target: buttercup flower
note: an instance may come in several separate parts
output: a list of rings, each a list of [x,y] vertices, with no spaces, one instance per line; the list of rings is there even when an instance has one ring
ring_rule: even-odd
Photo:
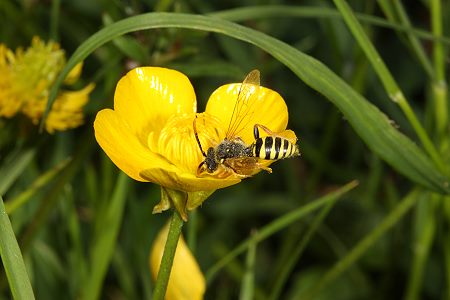
[[[194,90],[188,78],[183,74],[174,70],[155,67],[141,67],[131,71],[118,82],[114,98],[114,109],[105,109],[99,112],[94,123],[96,139],[105,152],[118,167],[135,180],[156,183],[163,187],[162,203],[154,210],[158,212],[166,209],[170,206],[169,201],[165,201],[164,191],[180,191],[186,194],[184,206],[189,210],[201,204],[203,200],[215,190],[241,182],[242,176],[231,172],[225,176],[218,176],[214,173],[198,176],[197,169],[204,158],[195,137],[193,122],[196,117],[196,131],[204,151],[215,146],[224,140],[238,96],[241,84],[228,84],[220,87],[210,96],[204,113],[197,113],[197,105]],[[295,134],[286,128],[288,120],[288,112],[285,102],[277,92],[261,86],[255,99],[256,112],[246,119],[247,126],[239,133],[239,137],[248,145],[254,143],[253,124],[262,124],[274,132],[288,134],[296,139]],[[267,161],[266,166],[273,161]]]
[[[0,43],[0,116],[7,117],[12,117],[20,111],[30,118],[34,124],[38,124],[45,110],[49,91],[57,76],[65,64],[65,55],[59,44],[52,42],[45,43],[37,37],[33,37],[31,47],[25,50],[18,48],[15,53]],[[83,123],[83,114],[82,110],[87,101],[95,85],[91,84],[80,90],[76,91],[60,91],[46,122],[46,130],[51,133],[57,130],[63,130],[76,127]],[[66,85],[72,84],[78,80],[83,65],[79,64],[68,76],[65,81]]]
[[[198,300],[202,299],[206,288],[205,279],[194,257],[187,246],[182,236],[180,236],[177,246],[165,296],[165,300]],[[164,250],[169,228],[169,224],[166,224],[158,234],[152,246],[149,260],[151,273],[154,280],[156,280]]]

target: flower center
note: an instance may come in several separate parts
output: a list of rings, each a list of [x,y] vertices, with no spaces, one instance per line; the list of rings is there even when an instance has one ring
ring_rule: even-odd
[[[192,174],[196,174],[198,166],[204,159],[198,143],[195,137],[194,124],[195,114],[182,114],[172,116],[161,131],[156,141],[152,133],[149,135],[148,144],[151,150],[159,153],[182,170]],[[205,113],[197,114],[196,125],[196,132],[202,148],[205,153],[209,147],[213,147],[219,143],[225,136],[224,131],[219,120],[212,116]]]

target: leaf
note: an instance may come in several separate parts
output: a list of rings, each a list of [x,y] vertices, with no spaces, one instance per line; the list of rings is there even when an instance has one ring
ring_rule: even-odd
[[[15,236],[8,216],[5,210],[2,198],[0,196],[0,254],[6,273],[12,294],[14,299],[20,300],[35,299],[25,266],[22,255]]]
[[[116,243],[122,221],[126,198],[131,181],[124,173],[120,173],[118,177],[114,191],[111,196],[110,203],[106,209],[101,213],[97,219],[97,229],[92,240],[92,246],[90,250],[91,262],[91,271],[82,289],[83,299],[98,299],[103,285],[108,267],[113,256]]]
[[[4,195],[15,181],[22,173],[27,167],[33,158],[36,152],[35,147],[30,149],[25,149],[14,152],[7,157],[7,161],[0,169],[0,195]]]

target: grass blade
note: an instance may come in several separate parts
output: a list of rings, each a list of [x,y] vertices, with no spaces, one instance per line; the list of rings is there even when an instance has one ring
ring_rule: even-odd
[[[255,284],[254,280],[255,274],[255,262],[257,242],[255,238],[257,236],[257,232],[252,232],[251,235],[249,247],[247,252],[246,263],[246,269],[242,280],[242,284],[240,292],[240,300],[250,300],[254,299],[253,295],[254,295]]]
[[[316,294],[323,290],[326,286],[337,278],[357,261],[374,243],[397,223],[416,203],[418,199],[418,191],[413,191],[402,200],[383,220],[380,224],[379,224],[368,234],[343,258],[339,261],[310,288],[302,295],[302,299],[315,299]]]
[[[410,47],[412,52],[416,55],[418,60],[426,72],[428,76],[432,78],[434,75],[433,73],[434,71],[430,61],[427,56],[416,34],[412,32],[407,32],[405,39],[402,34],[400,37],[406,45]],[[398,19],[401,24],[408,27],[412,27],[409,18],[404,9],[403,5],[399,2],[394,2],[387,0],[380,0],[378,3],[388,20],[393,23]],[[398,32],[399,34],[402,32]]]
[[[425,268],[430,255],[432,245],[436,235],[436,211],[437,205],[441,199],[440,195],[425,193],[422,195],[418,195],[419,199],[416,208],[414,241],[412,246],[413,252],[413,259],[409,276],[405,299],[410,300],[416,300],[421,298],[420,293],[423,282]]]
[[[43,195],[43,199],[38,209],[33,218],[28,225],[20,239],[21,246],[24,252],[26,252],[31,244],[37,233],[44,225],[50,213],[60,198],[61,192],[69,181],[71,180],[85,160],[87,155],[89,154],[93,145],[93,138],[89,132],[89,135],[82,137],[83,142],[77,150],[74,157],[57,178],[50,189]]]
[[[27,202],[30,198],[49,182],[65,168],[70,161],[70,159],[66,159],[61,162],[54,167],[43,174],[36,179],[30,186],[30,187],[12,199],[9,200],[5,205],[6,210],[8,214],[10,214]]]
[[[434,81],[432,84],[432,88],[435,105],[436,130],[438,138],[447,142],[449,138],[448,133],[448,124],[449,120],[448,115],[448,89],[446,79],[446,69],[447,65],[446,54],[446,50],[440,41],[435,41],[433,48],[433,59],[435,70],[435,76]],[[430,2],[431,10],[432,29],[434,34],[437,36],[443,36],[443,13],[440,0],[434,0]]]
[[[36,153],[36,149],[32,148],[33,149],[28,149],[22,150],[18,152],[14,152],[7,160],[8,162],[3,165],[0,170],[0,195],[4,195],[15,181],[22,173],[34,157]]]
[[[404,95],[404,94],[390,72],[379,54],[365,33],[362,27],[356,18],[347,2],[344,0],[334,0],[334,1],[344,18],[344,19],[353,35],[365,53],[371,64],[377,74],[390,98],[399,105],[411,125],[414,129],[424,147],[440,171],[444,172],[445,170],[444,164],[439,154],[427,133],[419,121]]]
[[[312,7],[304,6],[276,5],[266,5],[262,6],[249,6],[209,13],[208,15],[235,22],[239,22],[249,20],[273,18],[286,18],[290,17],[303,18],[311,18],[315,19],[320,18],[333,18],[342,19],[342,16],[335,8],[311,6]],[[419,29],[403,24],[398,24],[393,21],[386,20],[382,18],[360,13],[355,13],[356,18],[362,23],[391,29],[397,31],[403,32],[409,35],[413,35],[419,38],[426,40],[438,41],[449,46],[450,42],[450,39],[440,35],[434,35],[428,31]]]
[[[313,221],[311,225],[306,232],[298,245],[294,250],[278,276],[276,278],[275,282],[271,291],[269,299],[274,300],[279,299],[282,292],[283,287],[289,278],[290,273],[291,273],[301,256],[309,241],[330,211],[333,207],[337,200],[337,198],[332,201],[326,204],[316,216]]]
[[[352,181],[341,188],[297,209],[286,214],[276,219],[259,230],[257,236],[243,242],[214,265],[205,273],[205,275],[207,282],[211,282],[217,272],[239,255],[245,251],[250,246],[252,242],[259,242],[274,234],[284,228],[296,221],[297,221],[309,213],[330,202],[334,201],[358,185],[356,181]]]
[[[2,260],[6,273],[13,298],[17,300],[24,300],[35,299],[30,281],[29,280],[25,265],[15,236],[8,216],[5,210],[3,200],[0,196],[0,252]]]
[[[98,299],[101,291],[102,286],[110,261],[111,261],[122,219],[125,202],[129,184],[131,181],[125,173],[121,172],[118,177],[115,189],[113,193],[112,198],[107,208],[96,221],[102,226],[97,226],[98,230],[99,231],[94,234],[91,252],[91,270],[83,287],[83,295],[82,299]]]

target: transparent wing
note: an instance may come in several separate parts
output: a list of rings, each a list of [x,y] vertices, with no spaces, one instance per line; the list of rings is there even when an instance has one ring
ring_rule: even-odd
[[[228,129],[226,133],[226,138],[229,140],[233,140],[239,137],[239,133],[245,128],[249,127],[254,125],[249,123],[252,119],[256,109],[255,104],[257,99],[260,86],[260,72],[257,70],[252,70],[245,78],[240,87],[240,88],[230,121]]]

